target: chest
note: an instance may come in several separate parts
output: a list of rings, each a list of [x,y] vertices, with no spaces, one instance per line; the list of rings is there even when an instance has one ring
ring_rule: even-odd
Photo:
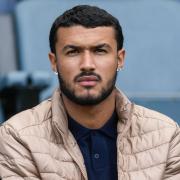
[[[58,180],[84,180],[83,175],[84,177],[82,170],[81,171],[83,162],[82,161],[80,152],[78,150],[77,146],[74,147],[72,146],[68,148],[63,145],[65,144],[61,143],[57,144],[58,143],[51,142],[43,138],[39,138],[33,137],[27,137],[32,139],[31,140],[31,141],[28,139],[26,144],[30,147],[29,151],[30,151],[33,161],[32,163],[36,166],[38,173],[40,177],[39,178],[43,180],[51,180],[49,179]]]
[[[117,152],[116,141],[116,137],[110,137],[98,132],[99,131],[93,131],[80,138],[77,142],[83,156],[86,169],[88,177],[91,180],[99,179],[108,180],[117,179]]]
[[[123,138],[120,136],[117,137],[117,163],[118,179],[127,180],[138,180],[136,179],[147,180],[162,179],[166,164],[169,146],[169,145],[161,136],[157,136],[153,133],[149,133],[142,136],[128,136]],[[47,180],[51,179],[56,180],[62,179],[71,180],[82,180],[87,179],[87,174],[82,153],[77,143],[71,146],[65,146],[63,143],[57,144],[47,141],[43,139],[41,141],[39,138],[37,143],[35,139],[30,142],[37,145],[36,146],[31,144],[29,147],[35,164],[40,174],[42,180]]]
[[[169,147],[169,143],[164,140],[157,134],[155,134],[159,132],[151,132],[153,133],[149,133],[139,136],[130,136],[122,138],[118,137],[117,149],[118,155],[118,175],[119,179],[128,180],[136,180],[138,179],[143,180],[147,180],[162,179],[166,165]]]

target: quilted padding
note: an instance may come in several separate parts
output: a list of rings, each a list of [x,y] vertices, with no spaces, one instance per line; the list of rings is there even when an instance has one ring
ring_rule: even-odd
[[[0,177],[4,180],[35,180],[39,179],[46,180],[87,180],[87,175],[82,154],[72,134],[68,129],[68,121],[59,90],[57,90],[51,99],[43,102],[32,109],[20,113],[4,123],[0,128]],[[117,130],[118,132],[117,142],[118,180],[180,180],[180,135],[178,125],[171,119],[159,113],[131,103],[120,91],[116,90],[116,110],[119,118]]]

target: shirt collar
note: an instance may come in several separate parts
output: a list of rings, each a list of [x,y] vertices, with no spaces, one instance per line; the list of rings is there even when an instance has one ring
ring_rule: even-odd
[[[110,118],[104,125],[104,126],[99,129],[99,131],[100,131],[106,135],[112,138],[116,138],[117,134],[117,127],[118,117],[116,112],[114,112]]]
[[[73,119],[72,117],[68,116],[68,125],[70,130],[74,136],[77,141],[82,138],[94,131],[98,132],[107,136],[111,138],[116,138],[117,136],[117,123],[118,119],[117,114],[115,111],[110,118],[103,127],[102,127],[98,129],[90,129],[83,126]]]

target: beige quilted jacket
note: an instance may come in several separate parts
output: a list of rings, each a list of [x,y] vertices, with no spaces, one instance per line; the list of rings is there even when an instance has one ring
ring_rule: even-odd
[[[77,143],[68,128],[66,113],[63,107],[63,103],[57,89],[51,100],[44,101],[39,105],[32,109],[23,112],[13,117],[0,127],[0,177],[4,180],[83,180],[87,180],[87,173],[83,162],[83,158]],[[161,114],[137,105],[131,104],[127,98],[120,92],[116,89],[116,108],[119,118],[117,144],[118,155],[117,159],[118,163],[118,180],[180,180],[180,133],[177,124],[167,117]]]

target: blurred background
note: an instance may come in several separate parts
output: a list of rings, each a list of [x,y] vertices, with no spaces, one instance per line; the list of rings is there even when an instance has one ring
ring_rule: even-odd
[[[16,113],[34,106],[41,101],[50,97],[53,91],[58,85],[56,77],[52,72],[48,58],[49,46],[48,38],[50,28],[55,18],[71,7],[78,4],[87,4],[96,5],[107,10],[116,17],[118,18],[122,26],[125,39],[124,47],[126,50],[126,60],[124,69],[118,73],[117,86],[125,92],[133,102],[161,112],[169,116],[180,124],[180,84],[179,80],[180,70],[180,0],[114,0],[110,1],[106,0],[29,0],[0,0],[0,124]]]

